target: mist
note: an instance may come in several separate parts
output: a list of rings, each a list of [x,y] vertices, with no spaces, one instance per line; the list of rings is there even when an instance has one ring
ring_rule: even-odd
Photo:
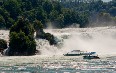
[[[37,44],[37,48],[41,53],[38,55],[42,54],[40,55],[50,55],[48,56],[57,55],[62,55],[73,50],[80,50],[90,52],[95,52],[99,55],[105,55],[109,56],[116,55],[115,52],[116,54],[116,28],[114,25],[113,27],[109,26],[110,27],[102,27],[86,28],[72,28],[56,29],[44,29],[45,32],[48,32],[54,35],[58,40],[58,46],[53,45],[49,45],[49,42],[47,40],[43,39],[36,39]],[[8,42],[8,39],[9,31],[5,31],[1,30],[1,34],[2,34],[0,38],[3,39],[7,40]]]
[[[114,17],[108,13],[94,13],[94,14],[90,16],[89,21],[89,23],[84,26],[87,27],[102,27],[113,26],[111,27],[116,26],[116,22],[115,17]]]
[[[94,52],[93,51],[98,53],[100,55],[110,55],[115,54],[116,50],[116,46],[115,42],[116,44],[116,39],[113,39],[112,35],[111,37],[110,34],[104,34],[106,35],[100,34],[96,34],[96,37],[95,35],[91,35],[90,33],[91,37],[89,39],[87,35],[83,37],[83,35],[81,38],[81,35],[77,35],[77,36],[74,35],[69,39],[65,41],[64,46],[63,48],[67,48],[64,50],[68,50],[69,48],[69,51],[77,49],[78,51],[78,49],[81,50],[90,52]]]
[[[48,53],[55,55],[62,55],[73,50],[80,50],[90,52],[95,52],[99,55],[105,56],[106,55],[115,55],[116,49],[116,43],[115,45],[116,41],[116,27],[96,27],[94,28],[69,28],[61,29],[51,30],[53,29],[49,30],[51,29],[46,30],[46,32],[49,32],[53,34],[59,38],[61,39],[61,38],[63,39],[62,46],[61,48],[55,47],[56,46],[50,47],[52,48],[48,50],[47,48],[47,54],[50,54]],[[44,52],[43,54],[45,54],[45,49]]]

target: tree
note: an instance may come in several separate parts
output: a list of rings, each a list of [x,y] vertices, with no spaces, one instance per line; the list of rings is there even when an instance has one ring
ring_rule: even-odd
[[[58,24],[54,25],[58,28],[62,28],[65,27],[64,24],[64,16],[65,15],[61,14],[57,17],[56,22]]]
[[[28,0],[24,1],[26,0],[23,0],[21,7],[23,11],[28,11],[32,9],[32,3]]]
[[[0,40],[0,49],[6,49],[7,47],[7,42],[5,40],[1,39]]]
[[[49,33],[45,33],[43,30],[43,26],[41,22],[42,21],[36,20],[35,19],[34,26],[34,27],[36,31],[36,37],[38,38],[45,39],[49,41],[50,45],[54,45],[57,44],[53,35]]]
[[[116,7],[113,7],[109,9],[109,13],[114,16],[116,16]]]
[[[2,24],[2,25],[5,25],[1,28],[7,28],[7,29],[11,27],[14,23],[14,20],[11,18],[9,13],[4,9],[0,7],[0,12],[1,18],[2,22],[1,20]],[[4,23],[5,24],[3,24],[3,23]]]
[[[52,10],[49,15],[49,19],[52,21],[56,21],[55,20],[58,16],[58,12],[56,10]]]
[[[40,5],[37,9],[36,7],[35,13],[36,11],[35,15],[36,13],[36,18],[35,16],[36,19],[41,21],[43,25],[44,23],[45,25],[47,18],[47,15],[41,6]],[[44,26],[45,27],[47,26],[44,25]]]
[[[59,2],[54,1],[52,2],[53,6],[53,10],[55,10],[59,13],[61,13],[62,6],[61,5]]]
[[[9,29],[14,23],[15,22],[12,18],[8,17],[6,20],[6,28]]]
[[[0,28],[4,28],[5,26],[5,21],[2,15],[0,15]]]
[[[9,17],[10,17],[10,15],[7,10],[3,9],[5,8],[0,7],[0,13],[3,17],[5,20]]]
[[[44,34],[43,28],[43,24],[40,22],[42,21],[36,20],[34,21],[34,25],[33,25],[36,32],[36,37],[39,37]]]
[[[8,0],[3,4],[5,5],[3,5],[5,9],[9,12],[11,17],[14,19],[16,19],[18,15],[20,15],[21,12],[20,5],[17,0]]]
[[[37,19],[38,20],[42,23],[44,28],[48,27],[47,26],[46,23],[50,22],[49,21],[55,26],[59,28],[64,28],[73,24],[73,23],[80,24],[81,27],[86,27],[90,18],[102,12],[104,13],[108,13],[112,16],[115,17],[116,15],[116,0],[113,0],[109,2],[104,2],[101,0],[1,0],[0,7],[0,14],[1,19],[3,22],[1,23],[2,27],[0,28],[5,28],[9,29],[17,20],[19,16],[22,16],[28,19],[31,24]],[[5,20],[5,24],[4,22]],[[4,25],[6,26],[3,26]]]
[[[43,30],[43,24],[40,22],[42,21],[36,20],[34,22],[34,29],[38,31],[39,30]]]
[[[9,55],[13,56],[16,55],[34,55],[36,52],[36,45],[35,41],[33,37],[34,37],[34,29],[30,23],[28,22],[29,21],[23,18],[22,18],[20,19],[11,27],[10,31],[10,35],[9,50]]]
[[[53,10],[53,6],[51,2],[47,0],[43,3],[43,8],[48,14]]]
[[[26,19],[22,17],[20,18],[19,19],[12,27],[11,26],[10,33],[12,32],[16,32],[19,33],[20,31],[24,32],[26,36],[27,36],[31,35],[33,38],[34,34],[34,30],[33,26],[29,23],[28,19]]]

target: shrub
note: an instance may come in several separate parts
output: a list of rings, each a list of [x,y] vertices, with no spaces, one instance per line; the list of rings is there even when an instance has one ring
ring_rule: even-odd
[[[36,43],[34,39],[34,29],[30,24],[28,21],[29,20],[26,20],[22,18],[23,19],[20,19],[11,27],[10,32],[10,36],[9,51],[9,55],[13,56],[16,55],[34,55],[36,52]]]
[[[5,40],[1,39],[0,40],[0,49],[6,49],[7,47],[7,42]]]

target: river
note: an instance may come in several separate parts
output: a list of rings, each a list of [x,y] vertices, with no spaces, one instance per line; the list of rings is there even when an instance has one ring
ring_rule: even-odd
[[[36,39],[37,45],[37,49],[41,51],[41,55],[39,54],[38,54],[34,56],[2,56],[1,54],[0,61],[0,73],[116,73],[116,43],[116,27],[96,27],[94,28],[74,28],[56,29],[44,29],[45,32],[47,32],[51,33],[55,36],[57,41],[58,41],[58,45],[56,46],[50,46],[48,42],[48,41],[41,39]],[[73,50],[79,50],[91,52],[96,52],[100,58],[101,59],[95,59],[91,60],[83,59],[83,57],[81,56],[70,57],[68,56],[64,56],[62,55]],[[8,40],[9,31],[4,30],[0,30],[0,38],[4,39],[8,41],[9,39]]]

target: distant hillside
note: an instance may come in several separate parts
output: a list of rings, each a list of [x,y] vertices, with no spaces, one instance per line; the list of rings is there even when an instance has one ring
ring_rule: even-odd
[[[48,27],[50,25],[57,28],[62,28],[71,26],[72,24],[79,25],[81,26],[79,27],[84,27],[88,26],[86,25],[92,22],[90,21],[94,21],[90,19],[94,17],[94,18],[98,17],[100,15],[108,14],[110,16],[111,20],[115,22],[116,17],[116,0],[113,0],[109,2],[104,2],[101,0],[0,0],[0,28],[9,29],[17,20],[17,19],[21,16],[28,19],[30,23],[34,24],[32,23],[36,20],[37,20],[41,21],[44,26],[44,28]],[[93,19],[95,20],[97,19]]]

